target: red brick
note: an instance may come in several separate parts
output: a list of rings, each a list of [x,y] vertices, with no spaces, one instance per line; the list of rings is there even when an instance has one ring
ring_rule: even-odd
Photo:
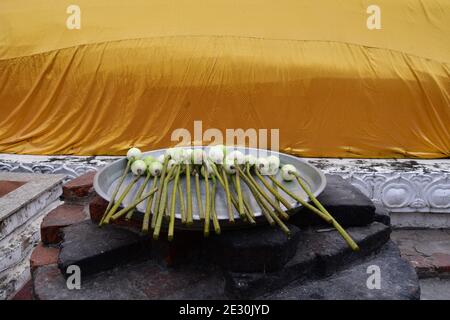
[[[45,246],[41,243],[39,243],[34,249],[31,256],[30,260],[30,264],[31,272],[33,272],[36,268],[47,265],[56,264],[58,259],[59,253],[60,250],[58,248],[48,247]]]
[[[13,191],[21,186],[27,182],[25,181],[0,181],[0,197],[1,197],[7,194],[12,191]]]
[[[411,263],[416,270],[417,274],[420,276],[430,276],[434,274],[435,272],[435,268],[431,260],[423,256],[419,255],[415,255],[413,256],[407,256],[403,258],[407,259]]]
[[[103,216],[108,205],[108,202],[99,196],[97,194],[92,200],[89,205],[89,212],[91,220],[95,223],[99,223]],[[134,220],[126,221],[122,218],[123,219],[115,220],[112,224],[121,226],[130,227],[136,229],[141,230],[142,226],[142,221]]]
[[[61,228],[86,220],[87,217],[84,206],[79,205],[75,205],[63,204],[50,212],[43,220],[41,224],[41,240],[46,244],[55,244],[61,242]]]
[[[63,196],[65,200],[78,200],[90,197],[93,193],[93,182],[96,172],[89,172],[82,175],[72,180],[63,186]]]
[[[30,280],[16,293],[12,299],[13,300],[33,300],[32,285],[32,281]]]
[[[433,253],[431,257],[434,265],[438,273],[450,273],[450,255],[445,253]]]
[[[90,217],[93,222],[99,222],[103,216],[108,205],[108,202],[99,196],[97,194],[92,200],[89,205],[89,211]]]

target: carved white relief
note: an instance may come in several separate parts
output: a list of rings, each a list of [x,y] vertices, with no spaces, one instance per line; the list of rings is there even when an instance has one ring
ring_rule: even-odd
[[[340,175],[375,202],[382,202],[391,212],[429,212],[450,213],[450,174],[436,171],[408,172],[409,171],[402,172],[391,170],[385,170],[381,172],[353,172],[350,170],[344,173],[337,170],[329,170],[325,173]],[[67,161],[53,162],[49,161],[41,162],[28,163],[17,161],[0,161],[0,171],[13,172],[33,172],[37,173],[54,174],[58,173],[67,175],[66,181],[70,180],[87,172],[92,171],[96,171],[100,166],[105,164],[114,159],[105,160],[95,159],[92,161],[80,161],[76,159],[72,162],[68,156]]]
[[[398,208],[407,207],[411,203],[414,198],[416,194],[414,187],[411,182],[399,175],[398,176],[388,180],[382,185],[381,190],[381,200],[384,205],[389,209],[394,208]]]

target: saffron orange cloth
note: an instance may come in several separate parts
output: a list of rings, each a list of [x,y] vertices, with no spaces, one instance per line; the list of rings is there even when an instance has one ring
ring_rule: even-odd
[[[30,154],[119,155],[133,145],[148,150],[174,145],[170,134],[177,128],[193,129],[194,120],[202,120],[204,130],[215,127],[224,133],[227,128],[280,129],[280,150],[301,156],[389,158],[394,157],[442,158],[450,155],[450,0],[379,0],[375,1],[355,0],[170,0],[73,0],[1,0],[0,5],[0,152]],[[81,29],[72,31],[66,27],[67,7],[75,2],[81,10]],[[381,30],[368,30],[367,25],[367,6],[377,4],[381,10]]]

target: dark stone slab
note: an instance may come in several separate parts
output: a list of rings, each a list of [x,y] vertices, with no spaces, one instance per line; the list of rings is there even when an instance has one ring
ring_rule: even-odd
[[[111,270],[86,277],[82,275],[81,286],[80,290],[69,290],[66,285],[66,280],[55,266],[47,266],[39,268],[33,273],[33,278],[35,298],[41,300],[96,300],[165,299],[225,299],[224,292],[224,280],[220,270],[189,267],[177,268],[166,268],[151,260],[135,262],[118,267]]]
[[[299,281],[292,283],[288,286],[272,294],[266,296],[266,299],[275,299],[314,300],[318,299],[323,300],[362,300],[399,299],[414,300],[420,298],[420,289],[418,279],[413,267],[408,262],[401,258],[398,248],[393,242],[389,241],[380,251],[377,255],[371,256],[363,262],[352,264],[345,269],[329,277],[323,279],[303,282]],[[367,285],[368,279],[373,273],[373,266],[378,267],[380,272],[380,289],[375,288],[369,289]],[[374,283],[369,280],[369,285]]]
[[[143,237],[137,233],[123,228],[119,228],[112,226],[104,226],[100,228],[95,224],[88,220],[62,229],[63,235],[63,240],[61,245],[61,249],[58,261],[58,265],[64,275],[66,272],[67,266],[76,265],[80,267],[83,274],[87,275],[101,271],[107,270],[135,259],[144,259],[150,257],[150,246],[149,237]]]
[[[376,210],[375,213],[374,220],[376,221],[390,226],[391,225],[391,221],[390,216],[388,211],[383,205],[379,203],[375,203]]]
[[[210,246],[209,255],[214,257],[214,261],[226,269],[235,272],[269,272],[281,269],[295,254],[301,236],[300,231],[295,225],[288,225],[291,232],[291,237],[289,238],[277,227],[264,226],[243,231],[241,230],[229,231],[209,242]]]
[[[363,226],[369,224],[374,221],[375,211],[375,207],[372,201],[359,190],[341,177],[336,175],[327,175],[327,185],[322,193],[317,197],[321,203],[343,227],[356,226]],[[290,222],[300,227],[311,226],[323,226],[328,224],[309,210],[301,207],[297,212],[290,220]]]
[[[332,274],[344,266],[352,262],[363,258],[378,249],[389,240],[391,230],[389,227],[378,222],[374,222],[368,226],[362,227],[352,227],[347,230],[354,240],[359,244],[360,250],[356,252],[352,251],[338,233],[337,231],[323,231],[317,228],[302,232],[300,241],[295,255],[285,266],[282,270],[268,273],[248,273],[224,272],[227,279],[227,293],[234,298],[246,298],[259,296],[266,292],[278,289],[286,285],[295,280],[300,280],[323,277]]]

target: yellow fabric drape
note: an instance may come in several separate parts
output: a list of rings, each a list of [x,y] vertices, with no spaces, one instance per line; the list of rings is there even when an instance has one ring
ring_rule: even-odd
[[[31,154],[75,154],[79,155],[122,154],[132,145],[147,150],[171,146],[171,133],[178,128],[193,129],[194,120],[203,120],[203,129],[216,128],[224,132],[228,128],[280,129],[280,149],[297,155],[317,157],[404,157],[437,158],[450,157],[450,0],[379,0],[375,1],[353,0],[170,0],[75,0],[81,11],[81,30],[70,30],[66,27],[67,7],[75,1],[27,0],[1,0],[0,5],[0,152]],[[370,30],[366,27],[367,7],[376,3],[381,9],[381,30]]]

